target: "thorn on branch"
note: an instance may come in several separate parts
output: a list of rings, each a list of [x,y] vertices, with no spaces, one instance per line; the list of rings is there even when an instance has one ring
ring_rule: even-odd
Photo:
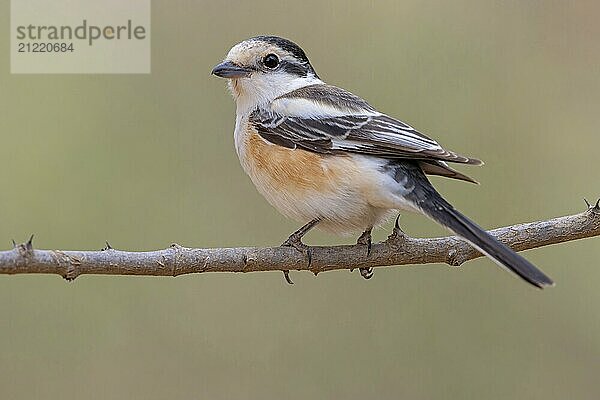
[[[28,252],[32,252],[33,251],[33,247],[32,243],[34,236],[33,234],[32,234],[27,242],[25,243],[26,249]]]
[[[27,258],[33,256],[33,245],[32,243],[34,235],[31,235],[27,242],[19,244],[17,244],[13,239],[12,243],[13,242],[14,249],[18,251],[21,256]]]
[[[596,213],[600,213],[600,197],[593,206],[588,200],[584,198],[584,200],[588,209],[588,211]]]

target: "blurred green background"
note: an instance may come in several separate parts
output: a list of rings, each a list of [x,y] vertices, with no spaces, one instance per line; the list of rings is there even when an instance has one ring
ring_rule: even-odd
[[[302,45],[322,79],[360,94],[379,109],[413,124],[451,149],[486,160],[484,168],[462,168],[483,184],[476,186],[433,178],[442,193],[481,225],[491,227],[579,212],[585,208],[582,197],[599,197],[598,168],[600,85],[600,3],[591,1],[423,1],[379,2],[352,1],[152,2],[152,73],[148,75],[10,75],[9,70],[9,3],[3,0],[0,12],[2,62],[0,66],[0,181],[0,248],[9,250],[11,238],[22,241],[34,232],[37,248],[100,249],[106,239],[118,249],[145,250],[164,248],[173,242],[196,247],[278,245],[298,224],[280,217],[257,193],[239,165],[233,146],[234,105],[222,80],[210,76],[210,70],[236,42],[258,34],[278,34]],[[591,399],[600,396],[599,238],[528,251],[525,255],[556,280],[556,288],[536,292],[483,258],[455,270],[441,265],[378,269],[370,282],[346,271],[321,274],[291,273],[296,285],[286,286],[281,273],[212,274],[165,278],[84,276],[69,284],[56,276],[0,276],[0,397],[4,399],[102,399],[106,398],[175,399],[323,399],[327,398],[488,399]],[[445,232],[420,216],[403,217],[403,228],[413,236],[441,235]],[[351,241],[313,232],[308,243],[329,244]]]

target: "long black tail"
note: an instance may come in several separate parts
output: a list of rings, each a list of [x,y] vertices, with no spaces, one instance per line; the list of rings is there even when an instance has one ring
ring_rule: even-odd
[[[497,240],[471,220],[459,212],[435,190],[422,171],[405,166],[405,170],[414,181],[415,186],[411,193],[405,197],[412,202],[425,214],[468,242],[473,246],[496,262],[514,273],[529,283],[539,288],[555,285],[553,281],[531,263],[511,249]]]

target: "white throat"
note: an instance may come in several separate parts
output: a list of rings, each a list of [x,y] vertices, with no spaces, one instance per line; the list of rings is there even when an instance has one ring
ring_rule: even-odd
[[[265,106],[272,102],[276,98],[297,89],[310,85],[319,84],[324,84],[321,80],[312,75],[301,77],[292,76],[284,72],[280,72],[267,75],[257,73],[248,78],[242,78],[230,80],[228,86],[236,102],[236,112],[238,116],[247,114],[258,107]]]

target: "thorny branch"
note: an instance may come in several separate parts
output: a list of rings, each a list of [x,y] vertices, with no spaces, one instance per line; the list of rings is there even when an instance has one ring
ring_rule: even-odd
[[[214,248],[210,249],[188,248],[175,244],[164,250],[145,252],[130,252],[113,249],[107,242],[106,247],[99,251],[80,251],[38,250],[33,248],[33,235],[27,242],[20,244],[13,243],[14,249],[0,252],[0,274],[27,274],[34,273],[57,274],[70,281],[83,274],[170,276],[208,272],[240,272],[308,270],[316,274],[332,270],[434,263],[445,263],[456,267],[467,261],[482,256],[479,252],[455,236],[422,239],[409,237],[397,225],[387,240],[373,245],[369,254],[365,245],[327,246],[311,246],[311,261],[309,265],[304,254],[291,247],[283,246],[264,248],[245,247],[241,248]],[[600,235],[600,199],[594,206],[585,201],[589,209],[579,214],[500,228],[490,231],[492,235],[515,250],[520,251]]]

